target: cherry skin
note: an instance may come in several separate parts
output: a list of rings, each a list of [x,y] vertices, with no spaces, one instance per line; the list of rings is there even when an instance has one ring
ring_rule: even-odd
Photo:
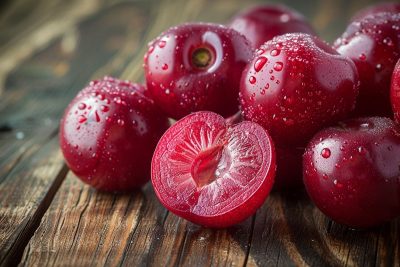
[[[168,119],[161,115],[151,99],[145,96],[145,89],[142,85],[107,77],[103,78],[105,79],[93,81],[74,98],[65,111],[60,127],[60,146],[67,164],[73,173],[86,183],[102,191],[130,191],[143,185],[150,179],[150,169],[152,153],[159,139],[169,125]]]
[[[391,89],[390,94],[391,92],[391,98],[392,108],[394,113],[394,117],[398,124],[400,121],[400,59],[399,59],[394,69],[391,82]]]
[[[367,7],[359,11],[352,17],[351,21],[361,20],[362,19],[368,16],[377,14],[378,13],[386,12],[395,13],[400,13],[400,3],[390,2],[384,2]]]
[[[242,122],[232,126],[227,125],[223,117],[213,112],[198,112],[189,115],[175,123],[161,138],[155,151],[152,162],[152,181],[155,192],[162,204],[172,212],[194,223],[208,227],[221,228],[230,226],[239,223],[255,213],[258,208],[262,205],[269,193],[273,184],[276,166],[274,145],[267,132],[258,124],[251,122]]]
[[[392,73],[395,65],[400,56],[400,13],[378,13],[353,22],[348,27],[343,35],[335,42],[334,46],[339,53],[350,58],[355,62],[360,78],[360,92],[355,111],[355,115],[362,116],[392,116],[390,101],[390,82]]]
[[[245,119],[256,122],[269,131],[277,146],[282,148],[298,146],[304,146],[313,135],[325,125],[335,122],[347,116],[354,107],[358,91],[358,75],[353,62],[349,59],[340,55],[328,45],[317,38],[307,34],[295,33],[279,36],[261,46],[252,62],[247,66],[242,75],[240,91],[241,108]]]
[[[177,119],[196,111],[207,110],[217,112],[226,118],[238,112],[238,97],[240,77],[244,68],[252,56],[252,49],[245,37],[233,30],[221,25],[200,23],[192,23],[171,28],[162,34],[150,43],[149,49],[145,56],[145,75],[148,89],[157,104],[169,117]]]
[[[377,226],[400,215],[400,128],[393,123],[389,118],[372,117],[370,118],[360,118],[347,121],[336,127],[329,128],[321,131],[313,138],[307,147],[303,160],[305,186],[309,195],[315,204],[323,213],[337,222],[355,228],[365,228]]]
[[[246,10],[236,15],[229,24],[230,27],[245,35],[255,49],[259,47],[267,41],[271,40],[273,37],[287,33],[291,33],[300,32],[315,35],[315,32],[310,25],[300,13],[286,6],[277,4],[266,4],[264,5],[259,5]]]

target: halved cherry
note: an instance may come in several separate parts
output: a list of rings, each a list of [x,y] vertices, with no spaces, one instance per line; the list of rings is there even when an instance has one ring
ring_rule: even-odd
[[[198,112],[189,115],[178,121],[163,135],[158,144],[152,159],[152,181],[156,194],[163,205],[172,212],[194,223],[209,227],[221,228],[231,226],[244,220],[253,214],[262,205],[269,193],[273,184],[276,167],[276,159],[274,145],[267,131],[257,124],[252,122],[242,122],[233,126],[228,126],[222,116],[212,112]]]

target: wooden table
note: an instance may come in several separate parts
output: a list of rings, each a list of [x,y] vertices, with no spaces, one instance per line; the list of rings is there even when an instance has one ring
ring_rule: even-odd
[[[295,192],[273,192],[261,209],[251,218],[229,229],[219,230],[205,229],[177,217],[161,207],[149,183],[140,191],[124,195],[99,193],[77,179],[64,164],[58,145],[58,129],[59,119],[66,105],[89,80],[108,74],[136,81],[143,81],[142,62],[147,43],[168,27],[182,22],[199,20],[223,23],[236,12],[256,1],[229,0],[219,1],[205,0],[137,1],[99,0],[47,0],[4,1],[0,2],[0,86],[2,90],[0,107],[0,265],[44,266],[49,265],[78,266],[100,265],[151,266],[177,265],[192,266],[216,265],[249,266],[293,265],[334,266],[400,266],[399,220],[368,231],[355,231],[330,221],[311,204],[303,190]],[[293,1],[291,5],[306,15],[322,37],[331,42],[343,31],[349,17],[358,9],[366,5],[371,1],[320,0],[316,1]]]

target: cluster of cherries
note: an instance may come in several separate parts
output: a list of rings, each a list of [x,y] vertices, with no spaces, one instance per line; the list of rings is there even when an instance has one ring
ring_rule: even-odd
[[[69,167],[83,181],[100,190],[116,192],[129,191],[142,186],[151,178],[155,192],[162,204],[172,212],[195,223],[210,227],[226,227],[247,219],[263,204],[273,185],[280,190],[304,184],[311,199],[322,212],[337,222],[356,228],[372,227],[400,216],[400,128],[395,121],[400,122],[400,62],[396,64],[400,57],[400,4],[386,3],[364,9],[355,16],[343,35],[331,46],[318,38],[312,28],[299,13],[281,5],[258,6],[238,14],[227,26],[205,23],[190,23],[171,28],[152,41],[144,58],[146,86],[108,77],[92,82],[77,95],[67,108],[61,122],[60,141],[62,151]],[[171,128],[169,118],[178,120]]]

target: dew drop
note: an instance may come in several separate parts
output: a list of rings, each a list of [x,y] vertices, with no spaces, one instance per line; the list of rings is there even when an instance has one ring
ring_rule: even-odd
[[[170,89],[166,88],[168,89],[165,89],[165,94],[169,95],[170,93]]]
[[[167,70],[168,68],[168,64],[163,64],[162,66],[162,70]]]
[[[250,84],[255,84],[256,80],[257,79],[253,76],[250,76],[249,80]]]
[[[276,49],[274,49],[270,52],[271,56],[278,56],[280,54],[280,50]]]
[[[259,57],[254,64],[254,70],[257,72],[259,72],[268,61],[269,60],[265,57]]]
[[[117,121],[118,125],[123,126],[125,122],[123,121],[125,120],[119,119]]]
[[[95,116],[96,122],[100,122],[100,117],[96,109],[95,114]]]
[[[281,62],[277,62],[273,65],[275,66],[273,67],[275,71],[281,71],[283,68],[283,63]]]
[[[78,121],[79,123],[83,123],[88,120],[87,119],[85,116],[81,115],[78,117]]]
[[[158,43],[158,45],[160,48],[164,48],[166,44],[166,41],[162,40]]]
[[[362,52],[359,56],[359,59],[363,61],[367,60],[366,59],[366,55],[363,53]]]
[[[108,112],[110,108],[108,106],[102,105],[100,108],[102,112]]]
[[[82,110],[86,108],[86,104],[82,102],[82,103],[79,104],[78,107],[79,110]]]
[[[331,156],[331,152],[329,148],[323,148],[321,152],[321,156],[324,158],[329,158]]]

